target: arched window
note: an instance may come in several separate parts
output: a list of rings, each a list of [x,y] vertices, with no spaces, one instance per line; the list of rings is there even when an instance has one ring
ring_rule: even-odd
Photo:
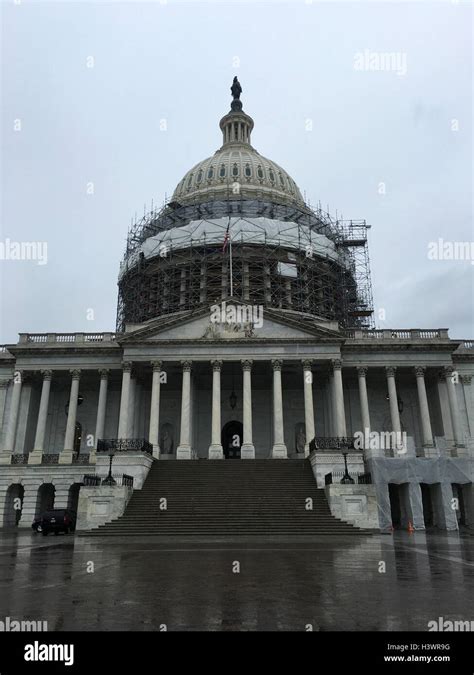
[[[200,169],[198,172],[196,180],[197,184],[201,183],[203,175],[203,171]]]
[[[251,177],[252,173],[250,165],[247,163],[245,167],[245,176],[247,177]]]
[[[274,173],[272,169],[269,169],[269,177],[271,182],[274,183],[275,181],[275,177]]]
[[[226,168],[224,164],[221,164],[221,166],[219,174],[221,178],[224,178],[226,175]]]
[[[209,180],[213,178],[214,172],[214,168],[211,166],[208,170],[207,177]]]
[[[234,163],[233,167],[232,172],[233,177],[238,177],[239,173],[239,171],[237,163]]]
[[[264,177],[264,173],[262,167],[259,165],[257,169],[257,175],[259,179],[263,179]]]

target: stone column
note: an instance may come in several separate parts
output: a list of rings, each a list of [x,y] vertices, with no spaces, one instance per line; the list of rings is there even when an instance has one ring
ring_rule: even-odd
[[[241,459],[255,459],[255,448],[253,444],[252,411],[252,397],[251,378],[252,360],[242,360],[243,378],[243,442],[241,448]]]
[[[464,375],[460,377],[463,387],[464,400],[465,402],[467,417],[467,422],[469,435],[472,437],[474,436],[474,421],[473,417],[474,413],[474,405],[472,399],[472,388],[471,386],[472,376]],[[0,404],[0,426],[1,424],[1,402]],[[1,382],[0,385],[1,388]]]
[[[305,435],[306,439],[305,446],[305,457],[309,456],[309,444],[315,436],[314,404],[313,399],[313,386],[312,360],[302,360],[303,370],[304,399],[305,421]]]
[[[129,386],[129,391],[128,418],[128,425],[127,430],[125,434],[125,438],[131,439],[136,437],[135,430],[135,404],[136,398],[137,380],[135,374],[132,369],[131,376]]]
[[[423,440],[423,447],[431,448],[434,446],[429,411],[425,382],[425,367],[418,366],[414,368],[416,377],[418,394],[418,399],[420,411]]]
[[[211,445],[209,446],[208,457],[210,459],[224,459],[222,444],[221,443],[221,382],[220,378],[222,365],[222,361],[216,360],[211,362],[213,369],[212,394],[212,412],[211,435]]]
[[[392,431],[398,434],[401,434],[401,426],[398,405],[398,401],[395,378],[396,367],[385,367],[386,372],[390,410]]]
[[[371,427],[370,417],[368,399],[366,377],[368,369],[367,367],[357,367],[359,390],[361,412],[362,432],[369,434]]]
[[[336,428],[336,435],[339,437],[346,437],[346,426],[343,389],[342,372],[342,364],[341,360],[337,359],[332,361],[334,382],[334,398],[335,406]]]
[[[98,403],[94,444],[94,448],[91,450],[89,460],[91,463],[95,463],[97,446],[99,440],[104,439],[105,423],[106,409],[108,389],[108,385],[109,369],[99,369],[100,379],[99,396]]]
[[[45,434],[48,411],[52,374],[52,370],[44,370],[42,372],[43,378],[41,396],[34,445],[33,452],[29,454],[28,464],[41,464],[44,447]]]
[[[272,360],[273,376],[273,413],[274,435],[274,442],[272,450],[272,458],[288,458],[287,449],[284,440],[283,406],[282,397],[282,389],[281,376],[282,360]]]
[[[0,380],[0,441],[2,432],[4,416],[5,407],[9,381],[8,379],[4,380]]]
[[[9,414],[7,420],[3,446],[2,451],[0,454],[0,464],[10,464],[15,445],[17,427],[20,402],[23,378],[23,371],[17,370],[14,374],[11,397]]]
[[[160,401],[160,393],[161,375],[162,361],[155,361],[151,363],[153,368],[151,402],[150,413],[149,436],[149,441],[153,446],[153,456],[158,460],[160,455],[159,440],[159,423]]]
[[[130,385],[132,366],[132,362],[124,362],[123,365],[122,386],[121,395],[118,430],[117,435],[119,439],[127,439],[129,423],[128,419],[129,414]]]
[[[190,420],[191,398],[191,373],[192,363],[189,361],[183,361],[182,364],[183,369],[182,382],[181,426],[180,429],[180,443],[177,449],[177,459],[192,459],[192,451],[190,441]]]
[[[455,447],[464,447],[463,437],[460,419],[458,402],[453,375],[454,371],[453,367],[449,366],[444,369],[446,381],[451,419],[453,431]]]
[[[61,452],[58,460],[59,464],[71,464],[74,451],[74,444],[76,420],[80,378],[81,374],[81,370],[70,370],[72,376],[66,429],[64,445],[64,448]]]

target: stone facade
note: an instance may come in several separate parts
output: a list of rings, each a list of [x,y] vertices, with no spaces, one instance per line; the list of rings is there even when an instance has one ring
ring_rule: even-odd
[[[332,484],[326,486],[325,491],[332,515],[339,519],[350,523],[362,529],[379,529],[378,503],[375,486],[371,485],[350,485]]]

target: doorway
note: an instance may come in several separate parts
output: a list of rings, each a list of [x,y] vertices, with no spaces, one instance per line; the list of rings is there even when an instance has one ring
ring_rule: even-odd
[[[225,424],[222,429],[221,440],[224,455],[226,459],[240,459],[241,455],[241,448],[243,436],[243,426],[241,422],[233,420]]]

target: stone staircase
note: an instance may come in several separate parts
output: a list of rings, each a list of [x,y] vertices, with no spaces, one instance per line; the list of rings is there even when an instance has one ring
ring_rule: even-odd
[[[142,489],[134,491],[124,514],[116,520],[88,532],[81,532],[82,536],[126,535],[211,536],[240,536],[355,535],[368,533],[337,519],[331,515],[323,489],[318,489],[308,460],[260,460],[200,460],[194,461],[174,460],[154,462]],[[307,498],[312,498],[313,510],[305,509]],[[167,510],[160,509],[160,502],[165,497]]]

